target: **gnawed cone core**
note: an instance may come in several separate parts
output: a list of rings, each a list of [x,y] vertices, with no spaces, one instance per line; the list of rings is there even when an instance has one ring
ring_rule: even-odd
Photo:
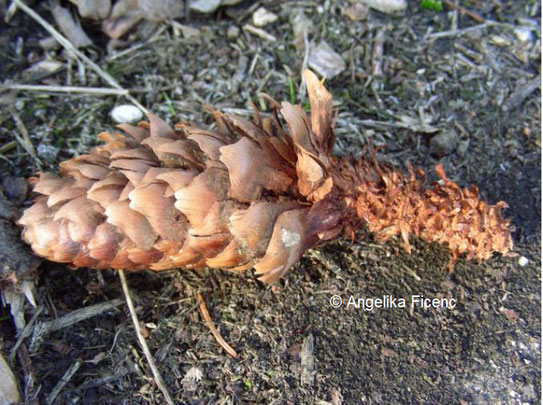
[[[409,234],[446,245],[451,250],[451,265],[462,252],[470,259],[487,259],[494,252],[505,254],[512,248],[510,223],[499,214],[505,203],[491,205],[479,200],[477,188],[462,189],[446,178],[440,165],[436,169],[443,182],[428,188],[424,185],[424,173],[412,171],[408,176],[370,156],[356,160],[333,157],[332,97],[312,72],[304,71],[312,110],[309,118],[300,106],[284,102],[280,105],[272,100],[272,117],[261,118],[256,109],[253,121],[215,111],[216,131],[202,129],[188,122],[180,122],[173,129],[155,115],[148,115],[149,122],[140,122],[137,126],[119,125],[120,132],[99,134],[105,144],[60,165],[60,177],[41,172],[33,190],[40,194],[19,220],[24,239],[39,256],[75,267],[114,268],[127,270],[214,267],[237,271],[254,268],[263,282],[274,282],[311,247],[345,233],[350,236],[355,229],[366,227],[382,241],[399,234],[409,252]],[[288,134],[280,120],[281,115],[287,125]]]

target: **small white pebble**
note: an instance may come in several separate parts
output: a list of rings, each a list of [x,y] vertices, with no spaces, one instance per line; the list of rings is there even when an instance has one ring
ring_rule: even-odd
[[[518,39],[522,42],[530,42],[534,39],[533,38],[532,30],[528,28],[518,28],[514,30],[514,32],[517,38]]]
[[[132,105],[119,105],[114,108],[111,112],[111,116],[114,121],[118,123],[134,123],[140,121],[143,117],[142,111],[138,108]]]
[[[496,35],[492,35],[489,37],[489,41],[493,44],[502,47],[509,46],[511,42],[503,37]]]
[[[17,111],[21,111],[24,108],[25,104],[24,100],[20,99],[19,99],[15,101],[14,106]]]
[[[403,12],[407,7],[407,2],[404,0],[362,0],[362,2],[368,6],[384,13],[392,13]]]
[[[529,263],[529,261],[526,257],[522,256],[518,259],[518,262],[519,266],[524,267]]]
[[[258,27],[264,27],[264,26],[277,20],[278,16],[264,8],[265,7],[260,7],[254,12],[252,17],[253,19],[253,24]]]

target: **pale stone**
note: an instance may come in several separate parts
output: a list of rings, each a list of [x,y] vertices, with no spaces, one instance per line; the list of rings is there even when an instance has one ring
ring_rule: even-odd
[[[384,13],[393,13],[400,12],[405,10],[407,6],[406,0],[361,0],[361,2],[365,4],[371,8],[375,9]]]
[[[528,28],[518,28],[514,29],[515,36],[522,42],[530,42],[534,39],[533,38],[532,30]]]
[[[132,123],[140,121],[143,117],[142,111],[138,108],[132,105],[120,105],[116,107],[111,111],[111,116],[114,121],[118,123]]]
[[[324,41],[323,41],[317,45],[313,44],[310,45],[310,51],[308,61],[309,67],[328,79],[333,78],[345,70],[346,65],[341,56],[336,52]]]
[[[198,0],[190,2],[189,7],[191,10],[196,11],[202,13],[211,13],[215,11],[221,4],[221,0]]]
[[[367,5],[356,2],[343,10],[343,15],[352,21],[355,22],[361,21],[366,19],[368,15],[369,11],[369,7]]]
[[[236,25],[232,25],[228,27],[227,32],[227,38],[230,39],[234,39],[238,38],[240,31],[239,27],[235,26]]]
[[[264,26],[277,20],[278,16],[264,8],[265,7],[260,7],[254,12],[252,17],[253,21],[253,24],[258,27],[264,27]]]

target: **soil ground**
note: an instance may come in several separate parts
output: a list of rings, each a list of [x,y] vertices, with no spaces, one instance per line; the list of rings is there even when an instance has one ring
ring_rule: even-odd
[[[277,100],[296,98],[304,54],[293,46],[292,16],[302,10],[312,23],[309,41],[325,41],[346,59],[347,70],[327,82],[337,109],[337,153],[358,152],[369,142],[381,146],[379,157],[405,169],[407,161],[426,170],[433,181],[433,167],[441,161],[448,176],[463,186],[476,183],[485,199],[509,203],[505,214],[513,220],[516,257],[495,257],[482,264],[461,259],[452,273],[445,271],[449,256],[446,249],[415,240],[413,254],[407,254],[396,240],[381,246],[361,230],[355,242],[341,240],[308,252],[278,285],[267,288],[249,272],[241,276],[215,270],[130,273],[128,279],[149,344],[166,384],[178,403],[358,404],[365,403],[538,404],[541,400],[541,243],[540,86],[528,91],[531,82],[540,78],[540,2],[493,1],[459,2],[485,19],[483,24],[460,12],[422,10],[417,1],[410,2],[405,15],[395,16],[372,11],[364,22],[352,22],[342,14],[350,2],[258,1],[280,18],[263,29],[277,38],[274,43],[242,30],[257,6],[249,1],[206,17],[192,14],[179,22],[200,29],[196,38],[186,39],[171,25],[141,26],[126,39],[141,46],[116,59],[106,51],[107,40],[94,23],[83,24],[96,45],[85,52],[150,110],[172,123],[184,118],[207,126],[211,122],[202,105],[248,115],[248,100],[258,101],[257,92],[264,90]],[[31,364],[23,365],[16,358],[12,365],[28,402],[43,402],[72,364],[82,364],[60,392],[55,403],[165,403],[140,348],[126,307],[122,305],[45,336],[41,344],[25,338]],[[59,162],[84,152],[97,142],[95,134],[115,126],[108,114],[115,105],[127,102],[121,97],[3,91],[0,95],[0,168],[4,176],[28,176],[39,169],[36,162],[14,138],[13,111],[20,116],[46,170],[56,171]],[[20,10],[0,31],[1,78],[20,83],[108,87],[96,74],[58,50],[45,53],[37,43],[48,34]],[[42,262],[37,283],[38,324],[123,295],[119,281],[114,271],[72,270],[60,264]],[[229,358],[220,348],[199,316],[194,293],[201,292],[222,335],[239,353],[238,359]],[[405,297],[408,308],[364,310],[345,306],[350,296],[357,298]],[[0,308],[0,348],[8,354],[17,338],[9,308]],[[455,298],[455,309],[409,309],[411,296]],[[382,78],[370,77],[373,40],[380,29],[385,35]],[[46,57],[63,63],[62,71],[39,78],[26,69]],[[431,153],[433,132],[452,134],[453,148],[439,157]],[[344,305],[334,310],[329,303],[332,296],[341,295]],[[241,29],[238,38],[227,38],[226,31],[234,25]],[[34,8],[50,22],[50,14],[42,3]],[[34,371],[35,384],[27,382],[28,366]],[[26,305],[27,322],[37,309]],[[294,93],[289,91],[289,77],[294,85]]]

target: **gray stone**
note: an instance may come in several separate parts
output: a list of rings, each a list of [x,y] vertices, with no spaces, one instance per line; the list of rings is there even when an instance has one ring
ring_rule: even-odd
[[[170,18],[173,19],[181,17],[184,15],[184,2],[181,0],[138,0],[138,8],[142,11],[144,19],[152,21],[160,22]]]
[[[189,5],[190,10],[202,13],[211,13],[215,11],[221,4],[221,0],[194,0],[196,1],[191,1]]]
[[[227,38],[230,39],[234,39],[238,38],[240,31],[239,27],[235,26],[236,25],[232,25],[228,27],[227,32]]]
[[[51,145],[40,143],[37,148],[37,155],[41,158],[45,160],[50,162],[55,160],[56,159],[58,155],[60,150],[58,147]]]
[[[310,46],[310,51],[308,61],[309,67],[310,67],[321,75],[328,79],[333,78],[345,70],[346,65],[341,56],[336,52],[324,41],[316,45],[313,42]]]
[[[455,131],[451,130],[442,132],[432,137],[429,144],[430,154],[437,157],[442,157],[448,155],[452,153],[456,150],[458,143],[458,137]]]
[[[354,22],[365,20],[367,18],[369,11],[369,6],[357,2],[343,9],[342,14],[349,19]]]
[[[97,20],[101,20],[107,18],[110,13],[111,7],[111,0],[78,0],[77,5],[79,13],[83,18],[87,18]]]

